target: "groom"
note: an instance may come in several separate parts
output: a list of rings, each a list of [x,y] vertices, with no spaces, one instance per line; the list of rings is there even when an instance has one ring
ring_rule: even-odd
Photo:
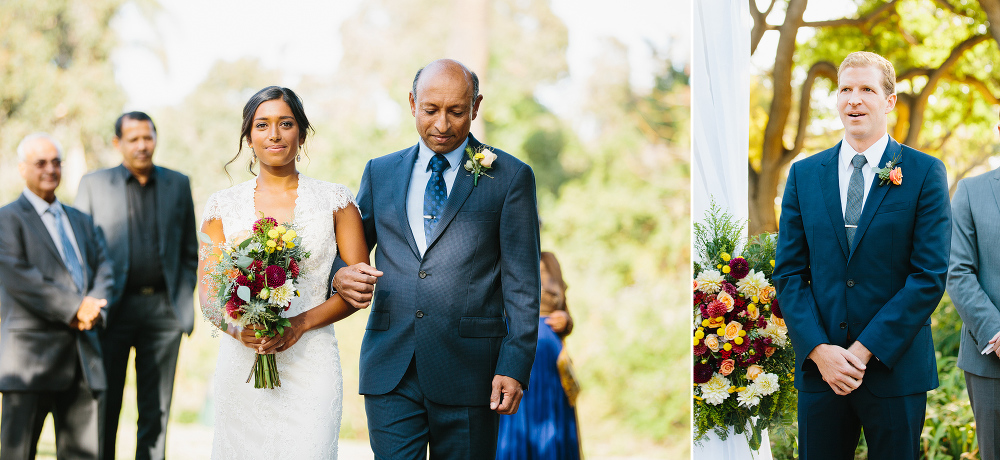
[[[945,168],[941,161],[896,142],[887,135],[887,115],[895,106],[895,70],[885,58],[870,52],[855,52],[846,57],[838,71],[838,111],[845,128],[844,140],[836,146],[791,165],[782,203],[774,280],[796,356],[795,383],[798,393],[799,449],[802,459],[852,459],[863,427],[871,459],[917,459],[927,391],[938,385],[929,318],[943,294],[949,258],[951,219]],[[872,169],[885,167],[891,161],[894,172],[883,179]]]
[[[332,284],[339,294],[357,308],[372,305],[361,352],[360,391],[364,395],[372,450],[379,459],[423,459],[429,443],[431,458],[495,458],[499,414],[514,414],[528,382],[536,345],[540,296],[539,230],[534,177],[530,167],[505,152],[483,145],[468,133],[482,100],[477,75],[455,60],[437,60],[416,73],[409,101],[421,141],[411,147],[367,162],[357,197],[369,247],[375,246],[375,262],[380,272],[363,263],[339,269]],[[471,160],[464,151],[485,149],[483,158]],[[468,170],[473,161],[482,165],[482,175]]]

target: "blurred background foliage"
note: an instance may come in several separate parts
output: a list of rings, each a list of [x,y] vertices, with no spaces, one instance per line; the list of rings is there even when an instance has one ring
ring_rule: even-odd
[[[787,169],[792,162],[831,147],[843,138],[843,129],[835,108],[836,68],[849,52],[864,50],[878,53],[890,60],[896,69],[898,101],[896,109],[889,117],[889,132],[895,139],[935,156],[945,163],[952,193],[960,179],[982,173],[1000,165],[1000,149],[995,130],[1000,99],[1000,0],[842,0],[825,2],[802,0],[757,0],[750,3],[754,26],[751,41],[755,70],[751,80],[750,185],[750,234],[777,230],[777,214]],[[956,364],[962,322],[947,294],[932,317],[940,387],[928,393],[927,412],[922,437],[922,459],[978,459],[974,420],[965,387],[963,372]],[[774,459],[796,459],[795,425],[771,434]],[[863,437],[855,458],[868,458]]]
[[[514,154],[535,168],[542,225],[542,247],[557,254],[569,285],[568,302],[577,327],[566,341],[584,387],[578,405],[584,450],[589,457],[681,458],[689,453],[689,375],[672,370],[688,368],[686,333],[689,313],[680,300],[686,298],[689,260],[689,82],[685,62],[674,62],[650,43],[654,64],[653,88],[635,88],[632,82],[628,46],[611,37],[604,41],[583,99],[571,116],[557,114],[539,100],[536,92],[567,77],[568,29],[546,0],[485,0],[450,2],[426,0],[375,0],[363,2],[339,28],[345,51],[333,76],[304,76],[295,86],[317,131],[307,141],[301,172],[320,179],[343,183],[356,190],[366,160],[410,146],[417,140],[406,96],[416,70],[436,57],[456,56],[479,74],[485,99],[473,132],[484,141]],[[72,203],[79,177],[87,171],[120,164],[120,157],[110,146],[114,120],[126,106],[126,94],[117,82],[110,57],[119,43],[111,24],[125,1],[5,0],[0,10],[0,201],[13,201],[24,186],[17,174],[15,146],[24,135],[39,130],[52,132],[66,147],[61,201]],[[197,212],[211,193],[252,177],[246,170],[247,152],[225,170],[221,167],[237,154],[242,105],[259,88],[284,81],[283,73],[252,58],[217,61],[205,79],[180,102],[147,110],[159,128],[155,162],[191,175]],[[182,344],[167,451],[207,458],[211,419],[211,379],[218,345],[207,323],[199,322],[194,335]],[[337,325],[346,387],[342,439],[367,441],[362,397],[357,395],[357,358],[367,314],[366,310]],[[118,454],[127,458],[135,424],[134,386],[128,386]],[[155,17],[160,5],[151,0],[138,3],[144,15]]]

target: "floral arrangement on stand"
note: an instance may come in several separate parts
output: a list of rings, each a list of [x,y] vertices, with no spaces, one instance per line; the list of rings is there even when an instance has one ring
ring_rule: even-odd
[[[202,257],[206,262],[205,284],[208,288],[208,304],[203,306],[203,313],[206,319],[226,331],[229,324],[242,328],[256,328],[256,337],[283,335],[284,329],[291,322],[281,314],[288,309],[293,298],[298,297],[297,281],[301,274],[302,261],[311,255],[301,247],[301,239],[291,224],[279,225],[275,218],[263,217],[255,222],[249,236],[235,245],[225,243],[213,245],[210,237],[202,233],[200,237],[204,243]],[[274,354],[257,354],[247,382],[253,377],[255,388],[273,388],[281,384]]]
[[[754,451],[760,448],[763,429],[790,425],[795,418],[796,394],[793,387],[794,355],[771,281],[776,244],[776,234],[763,234],[752,237],[744,244],[742,234],[744,225],[722,210],[713,202],[704,223],[694,223],[696,255],[701,261],[695,263],[693,290],[693,338],[694,418],[695,441],[700,442],[711,429],[723,440],[732,432],[746,435],[750,446]]]

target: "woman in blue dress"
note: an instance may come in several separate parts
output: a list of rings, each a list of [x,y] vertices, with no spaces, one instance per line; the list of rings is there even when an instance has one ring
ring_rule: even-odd
[[[567,309],[565,297],[566,285],[563,279],[558,261],[551,252],[542,252],[540,266],[542,287],[539,332],[535,360],[531,371],[528,389],[524,394],[517,414],[500,416],[497,460],[578,460],[580,456],[580,444],[575,410],[562,383],[557,366],[557,360],[563,347],[562,339],[572,331],[573,323]]]

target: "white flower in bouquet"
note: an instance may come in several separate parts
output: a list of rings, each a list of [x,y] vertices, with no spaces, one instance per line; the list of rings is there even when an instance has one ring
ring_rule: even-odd
[[[785,347],[788,343],[787,332],[787,328],[775,323],[775,322],[769,320],[765,328],[760,331],[762,335],[771,339],[774,347]]]
[[[283,285],[272,290],[270,298],[273,304],[283,307],[288,306],[294,294],[295,289],[293,280],[289,278]]]
[[[761,396],[760,390],[756,382],[754,382],[746,387],[738,393],[737,399],[740,405],[746,407],[753,407],[759,404]],[[758,380],[763,377],[759,377]]]
[[[718,373],[715,373],[709,381],[700,385],[702,392],[702,396],[707,404],[718,405],[730,396],[729,390],[731,384],[730,380]]]
[[[715,270],[707,270],[699,274],[695,281],[698,283],[698,289],[707,294],[712,294],[717,292],[721,289],[721,285],[724,280],[723,275],[719,272]]]
[[[765,396],[770,395],[779,390],[778,375],[771,373],[764,373],[755,380],[753,385],[756,387],[760,395]]]
[[[747,276],[737,282],[737,289],[742,295],[748,298],[755,297],[759,295],[761,289],[769,285],[769,284],[764,273],[751,269],[747,275]]]

